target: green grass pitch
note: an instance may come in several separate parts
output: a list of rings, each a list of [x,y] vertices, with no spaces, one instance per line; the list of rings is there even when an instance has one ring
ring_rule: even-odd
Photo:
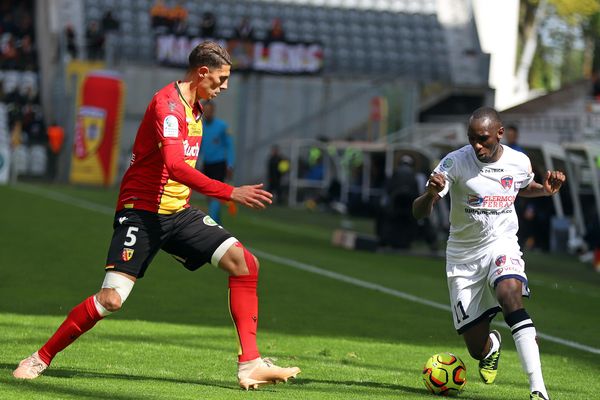
[[[454,352],[466,362],[468,382],[461,399],[528,399],[528,386],[508,330],[500,328],[505,343],[497,383],[487,387],[478,380],[476,362],[469,357],[461,339],[454,331],[450,312],[435,306],[448,304],[443,259],[403,255],[354,252],[330,246],[331,230],[340,225],[340,217],[275,207],[259,212],[242,209],[236,217],[226,216],[223,224],[241,241],[261,256],[259,346],[264,356],[274,357],[280,365],[298,365],[303,371],[296,380],[284,385],[268,386],[254,393],[238,389],[236,377],[236,341],[226,302],[227,276],[209,265],[191,274],[164,253],[158,255],[145,278],[138,282],[122,311],[105,319],[55,359],[52,366],[38,380],[23,382],[12,379],[11,372],[19,361],[42,345],[72,307],[99,289],[104,274],[103,266],[112,230],[111,215],[116,195],[114,191],[22,184],[0,187],[0,399],[368,399],[431,399],[421,380],[421,368],[430,355],[444,351]],[[552,399],[600,399],[600,275],[571,257],[533,253],[525,255],[533,298],[525,302],[539,332],[545,378]],[[368,230],[368,222],[355,220],[355,226]]]

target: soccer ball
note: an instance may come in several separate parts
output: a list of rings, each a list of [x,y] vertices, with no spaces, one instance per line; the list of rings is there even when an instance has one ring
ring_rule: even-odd
[[[455,396],[463,390],[466,384],[466,367],[462,360],[458,357],[451,353],[440,353],[434,355],[428,359],[423,368],[422,377],[425,385],[430,392],[437,395],[446,396]]]

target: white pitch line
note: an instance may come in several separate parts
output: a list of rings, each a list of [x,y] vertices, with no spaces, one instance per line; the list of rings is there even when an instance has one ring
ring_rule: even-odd
[[[255,254],[265,259],[308,272],[327,277],[356,286],[377,291],[399,298],[445,311],[451,311],[451,307],[448,305],[432,301],[397,290],[385,287],[381,285],[355,278],[339,273],[307,264],[291,259],[270,254],[256,249],[252,249]],[[600,354],[600,349],[569,340],[550,335],[537,331],[537,336],[545,340],[594,354]],[[493,325],[508,330],[510,330],[506,324],[499,322],[493,322]]]
[[[429,300],[401,291],[332,271],[307,264],[288,258],[275,255],[259,250],[252,248],[253,252],[257,255],[265,259],[304,271],[323,276],[359,287],[376,291],[409,301],[445,311],[451,311],[451,306]],[[15,189],[45,197],[56,201],[75,206],[91,211],[109,215],[114,215],[114,209],[95,203],[57,192],[48,190],[30,185],[19,184],[11,187]],[[543,333],[538,331],[536,335],[545,340],[583,351],[595,354],[600,354],[600,349],[595,348],[584,344]],[[505,324],[498,322],[493,322],[493,325],[505,329],[509,329]]]

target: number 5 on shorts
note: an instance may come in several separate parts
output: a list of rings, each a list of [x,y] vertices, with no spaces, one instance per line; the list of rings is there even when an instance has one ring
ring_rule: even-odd
[[[135,236],[135,232],[139,231],[139,228],[137,227],[130,226],[126,234],[126,240],[124,243],[124,245],[129,247],[134,246],[137,240],[137,237]]]

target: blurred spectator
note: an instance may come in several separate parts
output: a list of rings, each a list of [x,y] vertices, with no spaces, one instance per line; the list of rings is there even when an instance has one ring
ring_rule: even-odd
[[[235,39],[251,41],[254,40],[254,30],[250,22],[250,20],[246,15],[240,21],[240,23],[235,27],[234,34]]]
[[[105,38],[103,33],[101,30],[97,21],[93,20],[89,22],[86,32],[86,40],[88,55],[88,59],[93,60],[98,60],[104,58],[104,40]]]
[[[170,11],[168,7],[164,4],[164,0],[156,0],[150,11],[152,27],[160,29],[163,28],[168,28],[170,23]]]
[[[178,34],[182,34],[186,33],[187,29],[187,24],[188,12],[184,5],[184,1],[180,0],[169,12],[170,25],[174,33]]]
[[[18,68],[24,70],[28,70],[32,71],[37,69],[37,59],[36,52],[33,45],[32,39],[30,35],[26,35],[21,38],[20,43],[18,50]]]
[[[525,150],[518,143],[519,135],[518,128],[514,125],[509,125],[506,130],[505,135],[506,142],[507,146],[515,150],[520,152],[525,153]]]
[[[216,107],[214,103],[208,101],[203,108],[203,134],[201,150],[203,161],[202,172],[210,178],[223,182],[230,180],[233,174],[234,160],[234,146],[233,141],[228,132],[228,125],[222,120],[215,117],[215,113]],[[221,201],[214,198],[208,198],[208,213],[213,220],[219,224],[221,223]]]
[[[16,45],[15,37],[10,33],[2,39],[1,56],[1,60],[0,67],[3,69],[16,69],[18,66],[18,53]]]
[[[396,248],[409,248],[415,237],[417,230],[417,222],[412,215],[412,203],[419,194],[419,187],[417,174],[414,168],[414,160],[409,155],[403,155],[398,167],[391,177],[386,183],[384,192],[381,202],[381,206],[376,219],[376,230],[380,245],[385,246],[390,246]]]
[[[282,176],[287,170],[290,163],[284,160],[280,153],[279,148],[276,144],[271,147],[271,152],[267,164],[267,173],[268,177],[267,190],[274,195],[273,201],[279,204],[282,200],[282,191],[281,184]]]
[[[52,122],[48,128],[47,132],[48,140],[48,146],[49,150],[48,157],[49,162],[48,167],[48,177],[52,179],[56,178],[58,167],[58,163],[59,155],[62,149],[65,135],[63,127],[59,125],[55,122]]]
[[[69,54],[72,60],[78,58],[78,48],[76,42],[76,37],[75,32],[73,26],[70,24],[65,27],[65,31],[66,49],[68,54]]]
[[[213,38],[216,32],[217,24],[216,16],[212,12],[208,11],[202,15],[201,24],[200,22],[201,34],[202,38]]]
[[[254,51],[253,41],[254,39],[254,30],[250,23],[250,19],[246,16],[244,16],[234,30],[233,38],[228,43],[230,53],[234,62],[234,67],[239,70],[243,70],[251,67],[253,61]]]
[[[102,26],[102,30],[105,34],[119,31],[120,25],[119,21],[114,17],[111,10],[107,10],[104,15],[101,22]]]
[[[281,20],[278,18],[273,19],[271,27],[266,36],[266,41],[268,42],[285,41],[285,34]]]

